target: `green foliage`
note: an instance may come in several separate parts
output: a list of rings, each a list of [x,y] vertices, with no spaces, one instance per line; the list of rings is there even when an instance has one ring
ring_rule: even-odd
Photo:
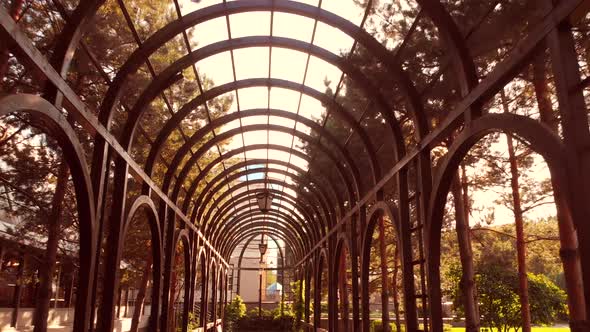
[[[369,331],[372,332],[383,332],[383,322],[380,320],[372,320],[369,327]],[[393,332],[398,332],[395,324],[390,322],[390,331]],[[401,329],[399,332],[404,332],[405,330],[405,326],[401,325]]]
[[[532,321],[538,325],[550,325],[557,321],[563,321],[567,320],[567,307],[566,303],[567,297],[566,293],[547,277],[539,274],[528,273],[529,291],[529,296],[531,299],[531,307]]]
[[[247,317],[254,317],[258,316],[259,312],[258,308],[253,308],[249,310],[246,314]]]
[[[285,317],[289,317],[295,319],[296,317],[295,313],[293,309],[293,304],[281,301],[277,307],[273,310],[272,311],[272,317],[276,319],[279,319]]]
[[[245,317],[254,318],[258,318],[259,316],[259,311],[258,307],[257,307],[249,310],[245,316]],[[263,308],[260,313],[262,317],[271,318],[275,315],[274,314],[273,311],[269,310]]]
[[[527,271],[537,274],[543,274],[561,288],[565,290],[565,283],[563,275],[563,268],[559,253],[560,246],[558,224],[555,217],[533,221],[526,221],[524,225],[527,244],[527,252],[526,259]],[[514,226],[509,224],[494,226],[487,226],[477,225],[471,228],[471,232],[473,256],[476,269],[482,264],[490,264],[509,267],[515,271],[517,270],[515,250],[516,243]],[[450,291],[460,279],[455,279],[451,276],[460,273],[459,251],[456,239],[458,235],[453,231],[449,231],[442,234],[441,245],[441,258],[442,288]],[[450,271],[453,269],[459,269],[458,271]]]
[[[490,265],[476,276],[477,287],[480,304],[480,313],[482,317],[482,325],[490,327],[495,327],[502,331],[508,328],[519,326],[521,319],[519,298],[518,295],[518,275],[499,266]]]
[[[297,323],[301,321],[303,317],[305,309],[305,284],[302,280],[299,280],[291,282],[291,287],[293,296],[290,308]],[[301,294],[301,297],[298,295]]]
[[[197,330],[195,329],[199,328],[199,317],[194,312],[190,311],[189,312],[188,317],[188,321],[187,330],[190,331]],[[176,328],[182,330],[181,326]]]
[[[246,306],[240,296],[236,295],[234,299],[225,307],[224,324],[225,328],[229,331],[233,331],[235,325],[238,320],[246,315]]]
[[[284,317],[276,318],[269,316],[267,311],[267,315],[263,315],[262,317],[254,316],[254,317],[249,315],[242,318],[237,322],[236,326],[236,330],[243,331],[289,331],[293,330],[294,321],[292,317]]]
[[[521,325],[521,309],[518,292],[519,286],[517,273],[509,266],[490,263],[480,265],[476,280],[482,326],[496,329],[500,331],[507,331],[511,329],[518,329]],[[567,317],[566,298],[566,293],[545,276],[529,273],[528,277],[529,287],[529,298],[531,314],[531,322],[536,325],[549,325]],[[454,290],[449,293],[453,301],[459,315],[463,314],[461,285],[457,282]],[[453,274],[446,277],[453,279],[461,278],[461,268],[454,268],[450,270]]]

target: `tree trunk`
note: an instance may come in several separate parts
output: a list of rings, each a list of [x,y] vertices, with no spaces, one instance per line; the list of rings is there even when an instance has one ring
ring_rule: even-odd
[[[52,201],[51,209],[48,220],[48,231],[46,249],[44,263],[40,265],[39,284],[38,292],[33,324],[34,324],[34,332],[43,332],[47,330],[47,323],[50,300],[52,291],[51,284],[57,258],[58,243],[60,236],[60,232],[62,205],[65,195],[69,171],[66,162],[62,160],[59,167],[55,192]]]
[[[8,72],[9,49],[6,40],[0,38],[0,83]],[[23,12],[24,0],[13,0],[10,7],[10,15],[14,21],[18,21],[20,19]]]
[[[452,180],[451,191],[455,208],[455,214],[457,238],[459,247],[459,251],[462,268],[461,286],[465,311],[466,331],[470,332],[479,331],[480,324],[479,309],[477,301],[476,288],[474,277],[474,271],[473,258],[470,233],[469,222],[467,218],[466,204],[461,188],[462,184],[458,172]]]
[[[559,182],[552,177],[552,185],[556,202],[559,231],[561,257],[563,265],[564,275],[567,287],[570,321],[583,320],[585,316],[585,305],[583,295],[583,284],[580,263],[578,253],[578,240],[576,232],[570,212],[568,208],[558,202],[561,195],[562,189]],[[540,115],[541,122],[549,126],[554,133],[558,134],[558,125],[559,121],[552,106],[548,85],[546,66],[546,54],[542,52],[535,57],[533,64],[533,73],[532,82],[534,86]],[[589,59],[590,61],[590,52],[588,52]]]
[[[521,315],[523,332],[531,332],[531,323],[530,308],[528,294],[528,281],[526,271],[526,247],[524,237],[524,224],[519,187],[519,173],[512,136],[506,134],[508,148],[511,179],[511,185],[513,201],[513,209],[515,221],[516,233],[516,242],[519,284],[519,293],[521,308]],[[509,112],[508,103],[503,89],[501,91],[501,100],[505,112]]]
[[[394,255],[394,264],[392,280],[392,294],[393,298],[394,310],[396,329],[397,332],[401,332],[400,310],[399,305],[399,296],[397,278],[398,273],[399,269],[399,254],[397,245],[396,244]]]
[[[138,291],[137,295],[135,299],[134,308],[131,324],[131,328],[129,332],[137,332],[138,330],[139,322],[142,310],[144,305],[147,288],[148,283],[151,276],[152,260],[152,256],[151,254],[146,258],[146,263],[140,284],[139,283]],[[128,300],[127,295],[126,296],[126,300]],[[126,306],[129,305],[127,301]]]

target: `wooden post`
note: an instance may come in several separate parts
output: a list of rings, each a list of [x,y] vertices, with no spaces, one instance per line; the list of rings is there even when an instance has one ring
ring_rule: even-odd
[[[392,279],[392,284],[394,312],[395,316],[396,331],[401,331],[400,310],[399,297],[398,284],[397,279],[399,268],[399,249],[396,243],[394,254],[394,263]]]
[[[583,94],[581,89],[576,89],[581,81],[575,46],[571,30],[571,25],[567,22],[562,22],[548,35],[547,40],[550,51],[556,90],[563,132],[569,176],[570,193],[565,193],[570,202],[569,206],[572,219],[576,228],[579,249],[562,247],[561,254],[564,261],[573,261],[578,257],[581,262],[588,261],[588,254],[590,250],[590,230],[587,221],[590,217],[590,207],[587,202],[587,198],[590,193],[590,149],[590,132],[588,126],[586,105]],[[590,264],[581,264],[581,272],[583,284],[567,282],[568,294],[584,294],[583,298],[585,302],[576,301],[570,305],[570,328],[574,331],[587,329],[588,319],[590,313]],[[575,268],[575,264],[569,264],[569,271],[564,271],[566,275],[570,274],[576,277]],[[573,237],[568,241],[573,244]]]
[[[351,235],[352,243],[350,250],[351,273],[352,285],[351,290],[352,294],[352,331],[360,331],[360,304],[361,300],[359,296],[359,251],[362,241],[360,234],[363,234],[359,227],[364,228],[364,219],[358,218],[360,216],[356,215],[351,218],[350,237]]]
[[[389,318],[389,308],[388,304],[389,296],[388,289],[389,291],[388,278],[387,261],[386,256],[385,227],[383,217],[381,216],[378,221],[379,233],[378,242],[379,240],[380,264],[381,274],[382,288],[381,292],[382,310],[382,327],[384,332],[390,331]]]
[[[321,300],[322,274],[322,268],[321,264],[316,264],[315,268],[314,285],[314,295],[313,293],[314,299],[313,307],[314,313],[314,320],[313,322],[314,328],[321,328]]]
[[[336,328],[342,327],[344,331],[350,331],[349,322],[349,306],[348,297],[347,280],[348,280],[346,264],[346,256],[347,252],[343,248],[340,254],[338,265],[338,280],[339,296],[340,304],[339,302],[340,319],[343,325],[337,324]],[[338,316],[335,316],[336,320],[337,320]]]
[[[281,270],[283,271],[280,271],[281,275],[281,279],[280,277],[282,287],[281,290],[281,309],[280,307],[281,312],[281,316],[283,316],[284,315],[285,295],[286,286],[284,280],[285,282],[285,269]],[[283,268],[285,265],[285,263],[283,261]]]
[[[304,320],[306,324],[310,324],[311,307],[310,309],[311,291],[311,278],[313,275],[313,271],[309,271],[309,266],[306,266],[304,271],[305,274],[303,288],[304,292]]]
[[[262,274],[263,272],[261,268],[259,271],[259,284],[258,309],[258,315],[260,319],[262,316]]]
[[[208,289],[209,271],[209,267],[206,267],[202,274],[201,291],[201,297],[200,304],[201,302],[200,317],[201,327],[206,327],[208,316],[207,317],[208,309]]]

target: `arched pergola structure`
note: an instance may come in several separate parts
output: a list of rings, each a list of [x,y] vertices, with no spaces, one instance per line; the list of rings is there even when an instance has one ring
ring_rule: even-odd
[[[142,38],[124,1],[80,0],[71,14],[62,7],[63,22],[49,56],[42,54],[27,34],[27,22],[15,22],[5,9],[0,9],[0,35],[17,61],[43,80],[44,89],[26,94],[3,93],[0,99],[0,114],[27,113],[31,124],[57,140],[74,179],[80,223],[80,262],[74,331],[113,331],[121,260],[127,228],[136,211],[144,209],[149,219],[154,269],[149,330],[167,331],[171,320],[169,307],[175,305],[171,289],[178,243],[183,243],[184,283],[181,330],[186,332],[190,313],[200,302],[199,325],[205,329],[220,326],[225,304],[229,301],[231,258],[237,257],[238,290],[244,250],[259,235],[270,237],[279,249],[282,268],[304,285],[297,296],[304,297],[303,324],[310,329],[369,331],[369,266],[371,242],[377,219],[386,216],[392,221],[401,258],[406,331],[443,331],[440,276],[441,230],[445,204],[453,176],[470,148],[488,133],[500,132],[522,140],[543,157],[550,168],[560,227],[560,240],[567,286],[570,326],[574,331],[589,331],[590,306],[590,148],[590,134],[583,90],[588,87],[588,78],[581,78],[571,26],[588,11],[588,0],[546,1],[544,17],[530,21],[520,41],[484,75],[478,72],[477,61],[463,26],[440,0],[415,0],[419,13],[400,40],[377,40],[366,27],[373,3],[369,0],[356,23],[322,7],[289,0],[203,1],[196,10],[183,13],[180,0],[168,0],[178,15]],[[484,105],[529,65],[535,55],[546,52],[550,55],[560,120],[559,134],[538,120],[520,115],[489,113]],[[443,75],[451,76],[457,97],[451,109],[437,109],[442,115],[433,115],[422,81],[402,57],[418,26],[427,20],[443,53],[430,86]],[[137,45],[123,57],[121,65],[108,75],[84,44],[93,19],[108,4],[118,7]],[[90,107],[67,81],[74,61],[86,61],[105,77],[107,82],[97,107]],[[273,49],[303,54],[307,60],[302,82],[271,74]],[[268,76],[237,77],[236,52],[257,48],[269,51]],[[273,34],[273,19],[278,14],[302,17],[314,22],[310,41]],[[270,34],[232,37],[231,17],[251,13],[269,13]],[[197,64],[227,53],[231,55],[231,81],[207,87]],[[339,72],[341,76],[334,90],[321,91],[307,82],[311,58]],[[217,19],[226,19],[227,37],[194,49],[187,32],[191,29],[213,34],[202,27]],[[354,42],[342,55],[315,40],[318,26],[326,26]],[[338,324],[339,287],[341,293],[350,268],[350,324]],[[368,103],[361,115],[340,98],[345,79]],[[149,59],[175,41],[186,49],[155,70]],[[272,90],[298,94],[297,110],[270,104]],[[352,57],[360,51],[385,72],[386,80],[370,76]],[[177,100],[168,92],[188,81],[197,81],[198,91],[186,100]],[[255,107],[241,107],[249,89],[266,89],[267,101]],[[145,132],[146,118],[159,106],[169,111],[153,132]],[[210,109],[213,102],[232,95],[235,109],[216,115]],[[304,97],[323,107],[319,119],[299,111]],[[134,76],[147,71],[151,78],[132,96],[127,96]],[[275,198],[269,211],[260,211],[255,197],[264,191]],[[367,111],[375,114],[383,126],[377,134],[365,123]],[[433,166],[432,149],[441,142],[449,142],[444,156]],[[322,285],[327,285],[328,317],[321,317]],[[197,127],[185,126],[187,119],[198,115],[203,119]],[[277,142],[272,136],[290,136],[290,145]],[[90,149],[80,144],[80,135],[90,136]],[[339,125],[350,134],[345,138],[333,129]],[[251,142],[245,139],[262,132],[265,138]],[[423,307],[423,316],[417,314],[417,298]],[[416,207],[415,224],[410,206]],[[349,147],[356,143],[360,155]],[[418,283],[415,271],[423,273]]]

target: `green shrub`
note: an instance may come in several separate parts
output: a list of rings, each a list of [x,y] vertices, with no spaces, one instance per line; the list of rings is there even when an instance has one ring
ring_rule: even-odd
[[[235,295],[237,296],[225,307],[224,324],[226,331],[233,331],[235,325],[238,320],[246,315],[246,307],[243,301],[239,295]]]
[[[292,331],[294,323],[293,325],[294,320],[292,317],[288,317],[284,316],[279,318],[275,318],[271,316],[263,316],[262,317],[254,316],[256,317],[249,316],[245,316],[238,320],[236,324],[237,330],[244,331]]]
[[[380,320],[372,320],[370,326],[370,332],[383,332],[383,328],[382,321]],[[397,330],[395,322],[390,322],[390,331],[393,332],[399,332],[397,331]],[[405,327],[402,323],[401,327],[401,331],[398,331],[400,332],[404,332],[405,331]]]
[[[372,320],[369,327],[369,331],[372,332],[383,332],[382,320]],[[390,322],[390,331],[392,332],[405,332],[405,326],[406,325],[402,324],[401,325],[400,331],[397,331],[397,328],[395,322]],[[453,327],[449,324],[443,324],[443,331],[446,332],[451,332]],[[421,329],[422,328],[420,324],[419,329]]]
[[[187,330],[190,331],[197,330],[195,329],[199,328],[199,319],[198,315],[195,315],[194,312],[190,311],[188,315],[188,326]]]
[[[259,309],[260,308],[256,307],[251,309],[244,315],[249,318],[259,318]],[[274,311],[269,310],[265,309],[262,309],[261,312],[261,316],[264,317],[269,318],[273,318],[274,316]]]

